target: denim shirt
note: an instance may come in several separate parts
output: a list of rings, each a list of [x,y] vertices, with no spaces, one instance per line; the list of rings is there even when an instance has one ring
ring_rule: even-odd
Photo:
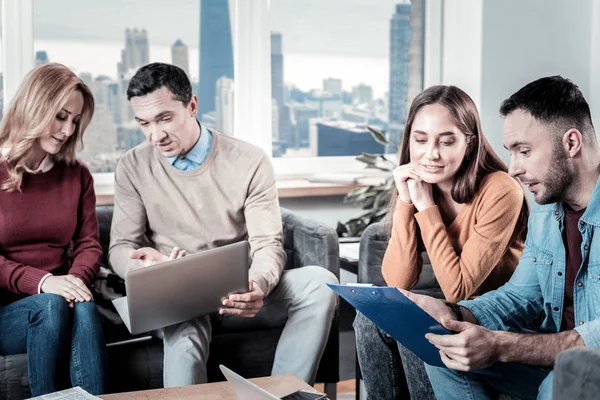
[[[545,205],[536,205],[532,209],[528,223],[528,230],[524,251],[515,272],[509,281],[497,290],[489,292],[473,300],[468,300],[458,303],[470,310],[478,320],[481,325],[491,330],[517,331],[532,330],[545,333],[559,333],[563,311],[563,306],[566,272],[566,253],[562,235],[564,227],[565,207],[562,202]],[[579,228],[583,239],[581,249],[583,261],[574,281],[574,305],[575,329],[588,347],[600,347],[600,179],[596,185],[586,210],[579,221]]]

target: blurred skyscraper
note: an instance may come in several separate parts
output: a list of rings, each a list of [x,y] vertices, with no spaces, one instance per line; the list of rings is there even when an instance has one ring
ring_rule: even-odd
[[[121,52],[121,61],[117,67],[118,73],[122,74],[126,73],[130,70],[135,70],[149,63],[149,44],[147,32],[144,28],[140,31],[136,28],[132,30],[128,28],[125,32],[125,47]]]
[[[79,156],[93,172],[109,172],[114,171],[119,154],[115,152],[117,140],[117,129],[113,121],[112,113],[108,106],[104,104],[96,104],[94,115],[83,138],[84,147]]]
[[[333,78],[329,77],[331,78],[323,79],[323,91],[330,94],[330,95],[343,97],[342,96],[343,91],[342,88],[342,81],[341,79]]]
[[[337,120],[329,121],[322,119],[313,119],[310,123],[310,138],[311,156],[354,156],[362,154],[364,152],[378,154],[383,152],[385,146],[376,142],[371,135],[364,124],[359,124],[351,122]]]
[[[285,103],[284,96],[283,54],[282,49],[282,35],[277,32],[271,32],[271,82],[272,98],[275,102],[277,107],[277,130],[274,129],[272,133],[273,140],[286,141],[288,138],[287,132],[289,125],[289,121],[286,121],[284,117],[284,107]]]
[[[352,87],[352,104],[358,104],[371,103],[373,99],[373,91],[372,87],[361,83],[361,84]]]
[[[405,0],[406,3],[396,5],[396,13],[391,17],[390,30],[390,69],[389,110],[389,128],[388,135],[394,142],[398,143],[399,138],[406,122],[408,74],[408,55],[411,38],[410,15],[411,17],[411,5],[409,1]]]
[[[189,79],[190,78],[189,69],[189,53],[188,46],[185,45],[182,40],[178,39],[171,47],[171,63],[176,66],[184,70]]]
[[[216,108],[215,117],[215,126],[217,130],[229,135],[233,135],[233,130],[234,114],[233,110],[234,104],[234,88],[232,79],[226,77],[222,77],[217,80],[216,87],[216,95],[215,104]]]
[[[274,141],[278,141],[279,139],[279,111],[276,100],[272,98],[272,125],[271,123],[272,129],[272,140]]]
[[[200,11],[200,27],[199,94],[199,115],[215,110],[216,83],[218,79],[224,76],[233,79],[233,54],[230,19],[229,14],[228,0],[201,0]]]
[[[48,63],[49,61],[49,59],[46,51],[40,50],[42,51],[36,51],[35,56],[35,66],[37,66]]]

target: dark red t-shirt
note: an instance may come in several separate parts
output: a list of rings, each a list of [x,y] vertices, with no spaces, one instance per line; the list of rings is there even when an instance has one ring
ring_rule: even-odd
[[[582,262],[581,246],[582,242],[582,236],[579,230],[579,221],[586,209],[575,211],[566,208],[565,224],[563,234],[563,240],[565,245],[566,257],[565,292],[563,306],[563,316],[561,326],[561,331],[570,330],[574,329],[575,325],[574,316],[574,307],[573,296],[575,279]]]

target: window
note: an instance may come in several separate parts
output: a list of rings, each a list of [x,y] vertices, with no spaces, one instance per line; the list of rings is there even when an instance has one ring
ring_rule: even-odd
[[[74,70],[93,90],[97,103],[94,121],[84,136],[85,147],[80,156],[94,172],[112,172],[120,155],[143,140],[141,130],[132,120],[131,110],[125,95],[128,80],[136,68],[147,62],[172,62],[188,68],[195,92],[200,98],[199,120],[203,123],[257,144],[272,153],[277,176],[305,175],[324,170],[331,171],[364,170],[364,165],[353,158],[362,151],[380,152],[389,150],[374,142],[364,129],[368,124],[385,130],[396,143],[404,121],[390,119],[389,104],[400,104],[393,109],[402,110],[423,86],[425,0],[383,0],[374,3],[368,0],[292,0],[181,0],[173,3],[160,0],[108,0],[101,2],[89,0],[24,0],[10,4],[11,14],[2,16],[15,46],[8,45],[4,55],[5,96],[8,102],[22,77],[37,63],[49,61],[62,62]],[[436,35],[428,35],[428,59],[439,56],[430,42]],[[270,93],[263,90],[270,82],[273,89]],[[438,4],[440,0],[427,0],[427,4]],[[426,77],[436,75],[431,67]],[[233,79],[234,63],[237,79]]]
[[[160,0],[104,0],[100,2],[91,0],[34,0],[34,39],[35,65],[51,62],[60,62],[71,68],[90,88],[94,94],[96,105],[93,120],[83,136],[84,147],[79,156],[94,173],[114,171],[118,159],[123,153],[145,140],[140,128],[134,118],[125,94],[129,81],[138,68],[151,62],[167,62],[181,67],[192,81],[193,91],[199,98],[198,120],[205,125],[227,131],[233,128],[226,125],[232,112],[233,53],[229,2],[225,0],[186,0],[171,2]]]
[[[334,0],[271,0],[271,68],[273,157],[311,157],[356,156],[363,152],[376,153],[388,153],[394,150],[376,142],[367,131],[367,124],[387,132],[392,141],[398,144],[410,101],[423,88],[423,62],[424,52],[423,29],[423,0],[404,1]]]

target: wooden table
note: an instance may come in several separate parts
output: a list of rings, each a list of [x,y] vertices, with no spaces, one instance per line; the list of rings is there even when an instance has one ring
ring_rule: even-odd
[[[140,400],[185,399],[222,400],[238,400],[238,398],[228,382],[213,383],[164,389],[160,389],[113,394],[99,396],[103,399],[110,400]],[[251,379],[249,380],[276,396],[281,397],[300,389],[314,389],[295,375],[284,375],[286,376],[267,377]]]

